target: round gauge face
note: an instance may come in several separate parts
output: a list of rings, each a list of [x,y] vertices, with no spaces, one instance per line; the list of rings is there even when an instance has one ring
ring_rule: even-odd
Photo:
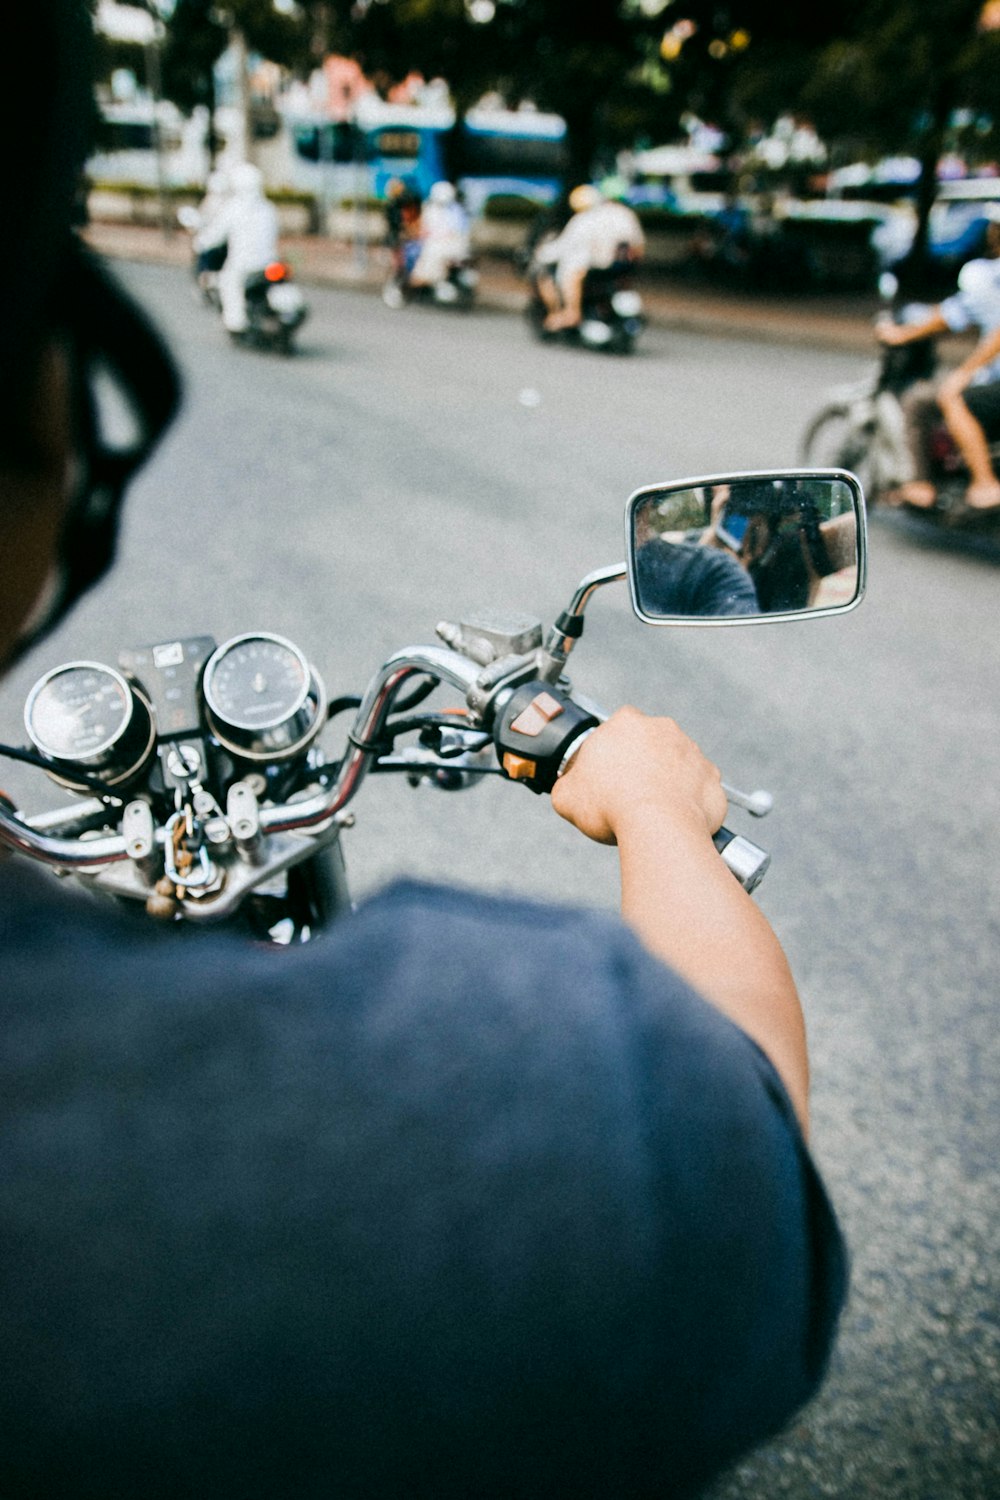
[[[130,723],[133,707],[132,695],[124,679],[111,669],[94,663],[78,662],[55,669],[40,680],[29,696],[25,712],[25,723],[30,738],[41,753],[52,760],[87,764],[98,760],[118,742]]]
[[[261,731],[279,727],[298,712],[307,698],[310,684],[310,670],[304,656],[290,643],[273,635],[255,634],[237,638],[219,649],[206,668],[204,691],[209,707],[219,720],[234,728]]]

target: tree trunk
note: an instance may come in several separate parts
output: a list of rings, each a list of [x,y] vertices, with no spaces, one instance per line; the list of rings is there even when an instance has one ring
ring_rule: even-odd
[[[230,44],[233,51],[237,75],[237,91],[239,123],[235,154],[238,160],[250,163],[253,159],[253,143],[250,86],[248,67],[248,52],[246,40],[242,29],[234,25],[230,32]]]
[[[911,248],[899,268],[901,285],[905,291],[915,295],[922,295],[933,289],[933,268],[928,254],[929,218],[936,199],[938,187],[937,170],[944,143],[945,129],[950,108],[946,108],[941,116],[936,117],[926,139],[920,155],[921,167],[917,190],[917,224]]]
[[[590,181],[594,166],[597,146],[596,109],[562,111],[567,125],[567,151],[566,184],[569,189]]]
[[[205,143],[208,157],[208,172],[214,170],[221,145],[220,137],[216,128],[216,110],[217,104],[214,65],[208,65],[205,78],[205,89],[208,117]]]

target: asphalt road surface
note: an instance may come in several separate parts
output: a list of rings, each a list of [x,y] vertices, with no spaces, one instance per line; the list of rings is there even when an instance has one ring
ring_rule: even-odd
[[[575,682],[609,708],[626,701],[677,717],[738,786],[770,788],[777,804],[769,823],[730,818],[774,851],[760,900],[787,947],[807,1009],[814,1070],[814,1145],[853,1248],[853,1292],[825,1391],[791,1428],[717,1487],[714,1500],[772,1496],[956,1500],[1000,1494],[996,1249],[1000,1236],[1000,1028],[997,1024],[1000,672],[995,641],[1000,554],[931,542],[896,518],[872,524],[869,599],[845,618],[733,631],[647,629],[633,619],[622,587],[596,597],[572,665]],[[432,639],[435,622],[492,604],[553,619],[585,572],[623,556],[622,504],[638,484],[707,472],[795,463],[800,432],[828,386],[863,369],[860,358],[747,340],[654,332],[628,361],[533,344],[515,316],[417,308],[392,313],[371,295],[317,291],[296,359],[233,350],[180,271],[148,267],[127,272],[175,340],[190,384],[186,414],[131,498],[115,577],[15,674],[0,693],[0,736],[20,744],[22,698],[40,671],[72,657],[114,661],[119,647],[206,632],[221,640],[251,628],[273,629],[301,643],[336,694],[359,690],[390,650]],[[448,797],[385,777],[364,784],[346,851],[357,895],[399,871],[611,907],[618,897],[614,856],[562,825],[544,800],[492,779],[473,792]],[[4,781],[34,807],[60,800],[41,774],[12,769]]]

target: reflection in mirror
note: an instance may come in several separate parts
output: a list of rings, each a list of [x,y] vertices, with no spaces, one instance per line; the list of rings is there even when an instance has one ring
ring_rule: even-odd
[[[863,585],[863,515],[860,491],[852,476],[829,472],[721,476],[682,487],[656,487],[637,492],[630,501],[628,512],[629,571],[635,608],[645,619],[757,619],[767,615],[845,609],[859,600]]]

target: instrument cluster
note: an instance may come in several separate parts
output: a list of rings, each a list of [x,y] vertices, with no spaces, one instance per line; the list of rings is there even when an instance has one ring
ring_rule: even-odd
[[[72,661],[50,670],[30,689],[23,716],[29,740],[55,780],[78,791],[95,778],[111,789],[137,781],[149,769],[159,745],[191,736],[210,736],[237,761],[259,766],[288,761],[305,752],[318,734],[326,718],[326,694],[319,676],[298,646],[276,634],[251,631],[217,646],[209,636],[195,637],[121,653],[118,669],[93,661]]]

